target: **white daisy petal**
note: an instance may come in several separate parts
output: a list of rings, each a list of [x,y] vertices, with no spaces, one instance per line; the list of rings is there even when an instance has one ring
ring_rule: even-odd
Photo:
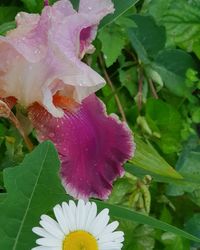
[[[41,216],[42,221],[41,219],[40,224],[47,232],[48,232],[52,235],[56,237],[56,238],[63,239],[64,234],[63,233],[60,228],[59,224],[54,220],[52,219],[48,216],[42,215],[44,216]]]
[[[50,234],[44,229],[40,227],[34,227],[32,230],[34,233],[42,237],[52,237],[52,235]]]
[[[101,235],[110,233],[114,231],[119,225],[119,222],[117,221],[115,221],[111,223],[106,226]]]
[[[83,200],[79,200],[78,203],[76,211],[76,223],[77,229],[82,229],[84,224],[85,218],[85,206],[86,206]]]
[[[72,245],[72,249],[77,248],[77,242],[81,242],[87,249],[88,244],[91,249],[98,250],[121,250],[123,246],[122,242],[124,241],[124,233],[121,231],[115,231],[119,224],[116,220],[108,225],[109,219],[109,210],[104,208],[97,216],[97,205],[93,202],[88,202],[86,203],[82,200],[78,200],[77,206],[74,201],[69,201],[69,203],[63,202],[61,206],[60,205],[56,205],[53,210],[57,221],[46,215],[42,215],[41,218],[40,225],[43,227],[35,227],[31,230],[41,237],[36,242],[39,246],[32,249],[33,250],[57,250],[68,249],[70,244],[71,247]]]
[[[36,240],[36,243],[39,245],[50,247],[62,247],[61,241],[58,239],[52,237],[50,238],[41,238]]]
[[[101,211],[97,216],[91,225],[90,232],[96,237],[101,233],[106,226],[110,218],[108,214],[109,212],[109,210],[107,209],[105,209]]]
[[[32,250],[61,250],[61,248],[59,247],[47,247],[43,246],[39,246],[31,249]]]
[[[54,213],[57,220],[62,230],[65,235],[69,233],[69,229],[67,221],[65,219],[64,213],[62,207],[60,205],[56,205],[53,210],[54,210]]]
[[[90,202],[87,202],[85,206],[85,216],[83,224],[83,228],[81,229],[85,229],[86,227],[86,223],[88,219],[88,215],[92,205]]]
[[[42,246],[39,246],[34,248],[30,249],[32,250],[59,250],[61,249],[55,248],[51,248]]]
[[[117,249],[121,249],[123,245],[122,243],[118,243],[109,242],[105,243],[99,244],[99,249],[102,250],[110,250],[113,249],[111,250]]]
[[[86,230],[89,230],[91,225],[91,224],[95,218],[97,213],[97,207],[95,203],[93,201],[88,215],[88,216],[85,227]]]
[[[75,230],[76,230],[75,216],[73,212],[70,208],[68,204],[64,202],[62,205],[63,205],[63,210],[65,217],[68,221],[69,232],[70,230],[71,232]]]
[[[107,242],[111,242],[117,240],[117,239],[122,237],[123,235],[124,237],[124,233],[121,231],[117,231],[106,235],[101,236],[99,240],[100,243]]]

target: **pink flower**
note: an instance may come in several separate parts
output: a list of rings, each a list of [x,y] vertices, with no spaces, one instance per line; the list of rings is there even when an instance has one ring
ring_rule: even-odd
[[[106,199],[111,191],[113,181],[124,173],[123,166],[124,162],[131,158],[134,152],[134,145],[130,129],[114,115],[108,116],[102,103],[93,93],[104,85],[104,79],[81,60],[85,53],[91,53],[95,50],[91,44],[96,35],[97,26],[102,18],[107,14],[113,12],[113,3],[109,0],[80,0],[79,12],[74,11],[69,0],[60,0],[52,6],[45,6],[41,15],[21,13],[16,16],[17,28],[9,32],[6,37],[0,37],[0,97],[6,100],[12,96],[22,105],[28,108],[28,115],[37,132],[40,141],[51,140],[57,148],[61,162],[61,176],[63,184],[67,192],[77,198],[85,199],[92,197]]]
[[[62,117],[63,111],[55,107],[52,100],[52,96],[59,91],[65,96],[73,97],[76,101],[80,102],[90,94],[96,91],[103,86],[105,82],[103,78],[80,60],[85,53],[93,51],[92,41],[96,35],[97,26],[102,18],[109,13],[114,11],[112,2],[109,0],[80,0],[80,4],[78,13],[74,10],[69,0],[60,0],[52,6],[46,6],[43,10],[41,15],[35,14],[19,13],[16,18],[17,28],[11,31],[4,37],[0,36],[0,54],[1,58],[0,65],[0,96],[3,97],[13,96],[17,98],[19,103],[27,107],[36,102],[40,103],[43,106],[55,117]]]
[[[55,118],[41,106],[36,104],[29,108],[29,117],[37,131],[40,141],[49,140],[53,141],[59,153],[61,161],[61,175],[63,184],[67,192],[76,198],[86,199],[89,197],[96,197],[102,199],[107,199],[112,189],[112,184],[114,180],[124,174],[123,163],[132,157],[135,148],[130,130],[125,122],[120,122],[116,115],[107,116],[103,103],[94,95],[92,95],[84,99],[81,105],[69,100],[67,101],[65,106],[64,100],[60,101],[58,96],[55,100],[55,104],[61,103],[65,114],[62,118]]]

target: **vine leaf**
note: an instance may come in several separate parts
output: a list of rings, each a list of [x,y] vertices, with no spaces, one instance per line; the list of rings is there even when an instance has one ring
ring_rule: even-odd
[[[22,163],[18,166],[14,168],[7,168],[4,172],[4,180],[6,189],[8,193],[3,195],[3,199],[0,204],[0,232],[1,238],[0,245],[0,249],[15,250],[24,250],[31,249],[34,245],[35,238],[31,228],[38,225],[41,214],[45,213],[56,204],[67,199],[67,197],[61,185],[58,173],[60,165],[56,150],[51,142],[44,142],[37,147],[32,153],[27,155]]]

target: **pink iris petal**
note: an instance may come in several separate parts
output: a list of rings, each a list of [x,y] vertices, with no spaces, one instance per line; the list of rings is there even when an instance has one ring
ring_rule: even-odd
[[[92,46],[91,43],[94,39],[96,37],[97,27],[102,18],[108,14],[109,14],[114,12],[114,8],[113,4],[111,0],[93,0],[95,1],[87,0],[80,0],[79,9],[79,13],[80,13],[85,17],[83,18],[89,19],[90,24],[89,24],[82,29],[80,33],[80,53],[82,58],[85,53],[91,53],[94,51]]]
[[[96,0],[92,1],[92,4],[98,3],[89,16],[83,7],[84,1],[80,1],[80,11],[76,12],[73,8],[69,0],[62,0],[57,2],[52,6],[45,6],[42,12],[41,16],[37,14],[19,13],[16,18],[17,24],[17,28],[9,32],[6,37],[0,36],[0,97],[15,96],[20,104],[27,107],[36,102],[40,103],[43,106],[55,117],[61,117],[64,113],[54,105],[52,96],[58,91],[61,91],[62,95],[73,98],[78,102],[80,102],[86,97],[100,88],[105,84],[105,80],[87,65],[80,60],[84,53],[92,50],[91,41],[95,38],[97,26],[102,17],[114,10],[111,0],[101,0],[103,4]]]
[[[86,199],[90,197],[96,197],[102,199],[106,199],[111,191],[113,181],[118,177],[123,175],[124,171],[122,164],[133,156],[134,148],[131,132],[125,123],[119,121],[117,117],[112,115],[108,116],[105,112],[105,108],[103,104],[95,95],[91,95],[82,102],[82,104],[70,111],[65,110],[65,114],[63,118],[57,119],[52,116],[40,106],[40,108],[31,107],[29,110],[29,116],[38,133],[38,137],[42,141],[49,139],[53,141],[58,150],[62,164],[61,169],[61,175],[63,184],[67,192],[77,198],[81,198]]]

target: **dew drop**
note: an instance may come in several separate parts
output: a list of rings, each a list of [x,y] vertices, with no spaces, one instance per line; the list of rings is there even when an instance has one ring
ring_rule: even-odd
[[[34,54],[40,54],[42,52],[38,49],[37,48],[34,52]]]
[[[50,133],[49,136],[50,137],[52,138],[56,136],[55,135],[54,133]]]
[[[89,6],[88,9],[89,10],[91,11],[92,9],[93,8]]]

